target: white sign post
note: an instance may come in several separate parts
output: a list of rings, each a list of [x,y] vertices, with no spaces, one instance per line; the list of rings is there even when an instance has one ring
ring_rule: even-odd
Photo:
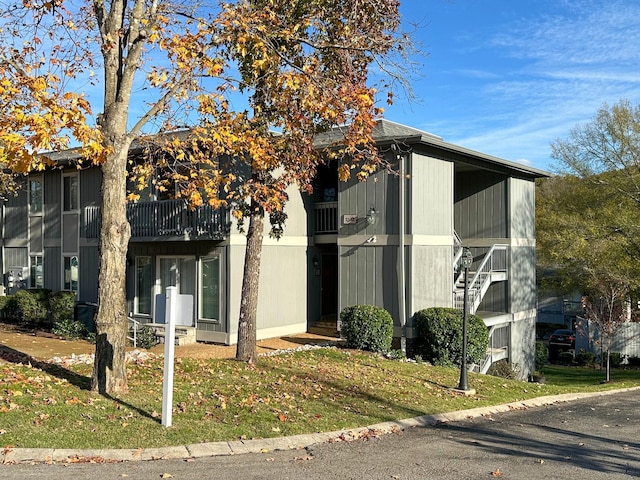
[[[176,309],[177,305],[177,289],[174,285],[166,288],[166,308],[164,346],[164,368],[163,391],[162,416],[162,425],[169,428],[172,424],[173,385],[174,369],[175,343]]]

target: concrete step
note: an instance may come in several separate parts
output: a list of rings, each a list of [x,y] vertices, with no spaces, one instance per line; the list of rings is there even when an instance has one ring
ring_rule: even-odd
[[[192,326],[175,325],[175,345],[181,345],[196,344],[196,328]],[[164,343],[165,331],[165,324],[151,323],[145,324],[150,327],[153,333],[158,339],[160,343]]]
[[[308,332],[313,334],[339,338],[340,336],[338,331],[336,322],[322,322],[322,321],[308,327]]]

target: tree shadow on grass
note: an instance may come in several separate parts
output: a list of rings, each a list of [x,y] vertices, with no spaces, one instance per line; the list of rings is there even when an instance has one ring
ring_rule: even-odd
[[[82,390],[91,391],[91,378],[88,376],[81,375],[61,365],[36,359],[24,353],[4,345],[0,345],[0,361],[4,361],[8,363],[27,365],[40,370],[54,377],[68,381],[72,385]],[[137,412],[140,416],[145,417],[154,421],[160,423],[161,419],[153,416],[148,412],[119,398],[102,392],[103,397],[113,401],[133,411]]]
[[[9,347],[2,345],[0,347],[0,359],[10,363],[27,365],[39,369],[48,374],[67,381],[73,385],[83,390],[90,390],[91,386],[91,380],[88,376],[81,375],[58,364],[36,359],[24,353]]]

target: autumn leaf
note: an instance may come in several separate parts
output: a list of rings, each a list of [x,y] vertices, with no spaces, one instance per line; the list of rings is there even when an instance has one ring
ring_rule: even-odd
[[[287,416],[284,414],[280,414],[278,417],[278,419],[282,422],[286,422],[287,420]]]
[[[501,472],[499,468],[492,472],[491,471],[491,476],[494,477],[502,477],[504,475],[503,472]]]

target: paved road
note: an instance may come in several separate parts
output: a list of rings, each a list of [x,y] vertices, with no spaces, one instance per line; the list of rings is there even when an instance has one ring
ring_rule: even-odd
[[[59,480],[88,478],[142,480],[166,478],[183,479],[348,479],[396,480],[425,479],[449,480],[494,478],[513,479],[569,479],[573,480],[626,479],[640,477],[640,412],[638,408],[639,391],[617,394],[499,414],[491,418],[479,418],[424,428],[417,428],[364,441],[315,445],[305,450],[204,458],[189,461],[172,460],[110,464],[42,465],[0,465],[0,478],[8,480],[37,479]]]

